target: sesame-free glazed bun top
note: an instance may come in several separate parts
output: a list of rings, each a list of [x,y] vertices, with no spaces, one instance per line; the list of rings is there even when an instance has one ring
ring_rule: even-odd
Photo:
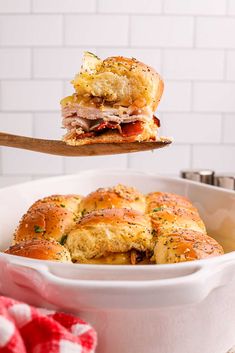
[[[116,186],[108,188],[100,188],[93,192],[92,192],[82,199],[80,205],[80,209],[82,216],[89,212],[102,209],[123,208],[136,210],[145,213],[145,199],[144,195],[139,192],[139,191],[132,187],[128,187],[120,184],[116,185]]]
[[[220,255],[224,253],[221,245],[214,239],[207,235],[197,231],[190,229],[175,229],[174,231],[158,236],[155,246],[153,258],[155,263],[157,264],[174,263],[197,260]]]
[[[152,111],[155,111],[162,96],[164,85],[160,75],[152,68],[134,58],[127,58],[120,56],[110,57],[102,61],[96,57],[93,61],[93,68],[85,66],[82,69],[81,73],[75,76],[73,83],[76,92],[79,97],[83,97],[85,95],[104,98],[106,102],[110,102],[115,105],[128,107],[137,102],[141,105],[150,107]]]
[[[7,252],[16,255],[60,261],[67,261],[69,253],[72,262],[94,264],[154,264],[173,263],[197,260],[223,254],[223,250],[216,240],[209,236],[198,211],[187,197],[170,193],[157,191],[145,195],[132,187],[119,184],[111,187],[100,188],[84,197],[77,195],[53,195],[36,201],[22,217],[16,230],[13,245]]]
[[[79,205],[82,197],[78,195],[53,195],[39,200],[34,203],[23,216],[14,234],[14,242],[18,243],[22,241],[36,239],[53,239],[59,242],[63,241],[63,240],[70,230],[75,226],[80,214],[79,211]]]
[[[75,90],[74,94],[61,100],[63,122],[63,126],[68,131],[63,140],[72,145],[95,143],[130,142],[133,141],[155,141],[157,138],[157,131],[160,125],[159,120],[153,115],[158,105],[162,95],[164,86],[163,81],[159,74],[152,68],[134,58],[127,58],[120,56],[114,57],[110,57],[104,60],[100,59],[92,53],[86,52],[84,55],[82,67],[80,73],[76,75],[72,82]]]

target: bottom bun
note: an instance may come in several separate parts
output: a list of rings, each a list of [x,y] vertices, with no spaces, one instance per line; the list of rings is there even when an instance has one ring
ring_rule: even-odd
[[[74,146],[79,145],[83,145],[101,143],[122,143],[148,141],[157,141],[157,132],[158,128],[152,119],[150,121],[142,123],[142,131],[141,133],[128,136],[123,136],[116,130],[106,130],[106,132],[102,132],[98,135],[90,137],[81,138],[81,134],[77,134],[75,130],[66,134],[63,139],[68,145],[72,145]]]

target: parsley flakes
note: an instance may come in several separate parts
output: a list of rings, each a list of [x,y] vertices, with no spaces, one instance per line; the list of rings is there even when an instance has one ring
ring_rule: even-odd
[[[35,233],[41,233],[45,231],[43,228],[37,225],[35,225],[34,228]]]

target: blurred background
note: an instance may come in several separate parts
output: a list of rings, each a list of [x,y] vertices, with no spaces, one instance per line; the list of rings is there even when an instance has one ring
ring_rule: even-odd
[[[83,50],[91,51],[103,58],[112,55],[120,55],[134,57],[152,66],[163,76],[165,83],[165,91],[157,113],[162,125],[161,134],[174,137],[175,144],[168,148],[159,151],[126,155],[102,157],[76,158],[65,158],[40,154],[7,148],[0,148],[0,186],[53,175],[68,174],[91,168],[133,168],[168,175],[178,175],[181,168],[211,168],[219,172],[235,172],[235,0],[37,0],[0,0],[0,131],[44,138],[60,139],[64,132],[61,128],[59,99],[73,92],[70,81],[80,67]]]

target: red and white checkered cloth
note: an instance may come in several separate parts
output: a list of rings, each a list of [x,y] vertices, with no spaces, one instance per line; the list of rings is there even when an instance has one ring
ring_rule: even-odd
[[[33,307],[24,303],[6,297],[0,296],[0,353],[88,353],[94,353],[96,348],[97,338],[95,330],[89,325],[80,319],[72,315]]]

